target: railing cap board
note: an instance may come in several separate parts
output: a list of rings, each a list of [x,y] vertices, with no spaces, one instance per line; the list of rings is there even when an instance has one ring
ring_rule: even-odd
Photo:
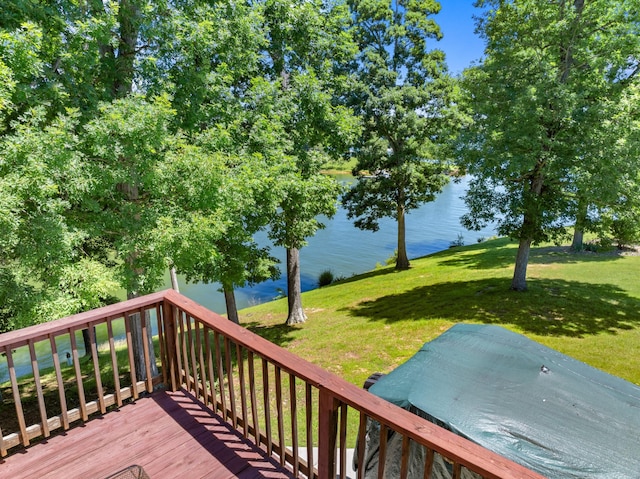
[[[31,340],[35,342],[42,340],[47,339],[50,334],[63,332],[71,328],[73,329],[106,319],[120,316],[128,312],[135,312],[135,311],[163,301],[165,295],[165,291],[154,293],[111,305],[80,313],[57,320],[35,325],[1,334],[0,335],[0,350],[4,350],[7,347],[14,348],[26,345]]]
[[[384,400],[305,360],[209,310],[173,290],[168,290],[164,293],[167,300],[191,316],[200,320],[229,338],[265,358],[285,371],[291,373],[317,388],[330,391],[334,397],[380,422],[389,425],[398,432],[441,453],[446,457],[466,466],[470,466],[486,478],[503,479],[544,479],[541,475],[484,448]],[[289,365],[296,365],[294,369]]]

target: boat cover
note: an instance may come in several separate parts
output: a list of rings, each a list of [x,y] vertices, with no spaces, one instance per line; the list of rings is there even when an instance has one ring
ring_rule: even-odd
[[[549,478],[592,478],[605,479],[640,478],[640,387],[594,368],[499,326],[487,325],[457,324],[434,340],[427,343],[408,361],[377,381],[368,391],[426,418],[462,436]]]

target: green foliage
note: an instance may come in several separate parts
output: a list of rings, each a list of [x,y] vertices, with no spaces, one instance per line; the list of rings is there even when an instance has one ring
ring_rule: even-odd
[[[379,218],[391,217],[397,220],[400,236],[404,236],[404,214],[426,202],[432,201],[448,181],[449,164],[443,145],[460,120],[456,108],[457,86],[447,74],[444,53],[430,45],[443,36],[432,17],[441,8],[437,2],[429,1],[407,2],[381,0],[372,2],[354,1],[350,3],[353,12],[355,33],[360,49],[358,60],[354,65],[358,83],[354,87],[348,100],[362,119],[363,131],[353,150],[359,161],[353,171],[354,175],[364,175],[342,198],[357,227],[377,231]],[[398,267],[408,267],[404,240],[399,237],[398,252]]]
[[[450,248],[464,246],[464,239],[463,235],[459,233],[457,236],[456,240],[451,241],[449,245]],[[482,241],[477,241],[480,242]]]
[[[320,273],[320,274],[318,278],[318,287],[321,287],[330,285],[334,280],[334,275],[332,271],[330,270],[325,270]]]
[[[465,71],[463,84],[466,92],[466,103],[475,120],[462,135],[460,154],[463,169],[474,176],[466,199],[469,210],[463,222],[466,227],[475,228],[495,219],[500,234],[519,239],[523,248],[516,264],[513,288],[525,289],[526,250],[532,242],[559,241],[567,236],[566,226],[576,221],[583,223],[587,213],[612,204],[613,199],[625,193],[623,186],[631,171],[638,168],[637,156],[632,156],[619,147],[632,138],[633,125],[612,127],[610,120],[622,112],[625,92],[636,83],[640,50],[637,2],[610,2],[602,0],[591,2],[482,1],[478,4],[485,9],[477,27],[487,42],[484,64]]]
[[[271,90],[271,109],[264,113],[270,124],[278,130],[278,147],[285,161],[276,186],[279,199],[278,208],[269,225],[269,238],[277,245],[287,247],[289,311],[288,323],[303,322],[305,317],[300,300],[299,256],[298,250],[306,244],[306,239],[324,226],[318,219],[318,215],[333,216],[341,187],[336,181],[320,173],[320,167],[331,159],[339,158],[347,152],[358,126],[357,120],[348,109],[336,101],[349,81],[343,65],[353,57],[355,46],[348,30],[349,14],[344,4],[318,1],[265,0],[262,6],[263,29],[266,39],[261,59],[265,79],[277,88]]]

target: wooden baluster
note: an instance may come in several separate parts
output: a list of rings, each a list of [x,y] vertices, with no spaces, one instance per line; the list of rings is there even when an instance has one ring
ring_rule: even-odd
[[[64,382],[62,377],[60,359],[59,359],[55,337],[53,334],[49,334],[49,339],[56,377],[58,393],[60,404],[62,427],[65,431],[69,429],[69,419],[68,415],[65,391]]]
[[[275,365],[275,377],[276,399],[277,422],[278,432],[278,439],[280,451],[280,463],[283,467],[285,463],[284,425],[283,410],[282,383],[281,378],[281,368]]]
[[[332,478],[336,476],[336,447],[337,425],[337,418],[339,403],[329,390],[321,388],[319,392],[319,409],[318,414],[319,418],[318,425],[319,429],[318,438],[318,478]]]
[[[426,452],[425,468],[424,475],[424,479],[431,479],[432,470],[434,465],[435,453],[433,449],[428,448]]]
[[[122,398],[121,389],[117,356],[114,337],[113,331],[112,318],[108,318],[106,322],[108,338],[110,353],[111,364],[113,376],[114,384],[114,392],[115,396],[116,404],[118,408],[122,406]]]
[[[147,314],[145,308],[140,308],[139,313],[138,312],[141,322],[141,332],[143,348],[143,352],[146,376],[146,393],[153,393],[153,379],[152,375],[151,360],[155,361],[155,353],[149,349],[150,330],[148,332],[147,321]]]
[[[50,435],[48,424],[48,417],[44,400],[44,396],[40,377],[39,368],[37,357],[35,352],[35,348],[33,340],[29,340],[28,345],[36,392],[43,436],[47,439]]]
[[[408,469],[410,449],[410,440],[408,436],[403,436],[402,442],[401,455],[401,462],[400,479],[406,479],[408,475]]]
[[[457,462],[454,462],[453,467],[453,474],[452,479],[460,479],[461,477],[461,464]]]
[[[386,459],[387,441],[388,437],[387,428],[384,424],[380,424],[380,432],[379,449],[378,472],[378,479],[384,479],[384,474]]]
[[[4,437],[2,432],[2,428],[0,426],[0,457],[5,457],[7,454],[7,448],[4,442]]]
[[[12,352],[10,346],[5,349],[7,364],[11,384],[17,418],[19,427],[19,431],[22,445],[26,447],[30,443],[26,428],[25,420],[15,369]]]
[[[199,361],[198,367],[199,366],[201,382],[201,386],[203,401],[205,405],[209,405],[209,390],[207,386],[207,371],[205,365],[203,349],[203,344],[202,344],[204,333],[203,327],[199,321],[195,321],[196,335],[197,353]]]
[[[199,388],[200,388],[198,376],[198,369],[196,361],[196,351],[194,339],[193,326],[193,318],[187,314],[186,320],[187,333],[188,339],[189,359],[184,362],[190,363],[190,370],[192,374],[192,385],[190,389],[193,390],[196,398],[199,398],[200,393]]]
[[[340,479],[346,479],[346,458],[347,448],[346,444],[347,426],[347,405],[343,403],[340,409],[340,437],[339,441],[340,453]]]
[[[137,381],[135,362],[133,347],[131,327],[130,322],[131,321],[130,314],[132,314],[128,312],[124,314],[124,320],[126,336],[127,347],[128,355],[132,397],[136,399],[138,398]]]
[[[178,360],[180,377],[179,378],[179,386],[186,385],[187,389],[190,390],[190,376],[188,366],[188,359],[186,341],[185,327],[184,323],[186,319],[188,319],[187,315],[181,310],[178,315],[178,334],[180,346],[178,349]]]
[[[219,385],[219,389],[221,398],[221,405],[223,417],[224,421],[228,421],[228,409],[226,403],[226,394],[224,385],[225,377],[222,354],[221,349],[221,339],[220,334],[216,331],[214,331],[214,342],[216,350],[217,373]]]
[[[241,410],[243,426],[243,433],[245,438],[248,438],[248,414],[245,382],[244,365],[243,356],[242,351],[240,345],[236,343],[236,359],[238,367],[239,385],[240,389],[241,403]]]
[[[80,411],[82,420],[87,422],[88,418],[88,415],[81,369],[80,364],[79,356],[77,348],[77,343],[74,331],[70,329],[69,332],[72,351],[73,364],[74,366],[77,385]]]
[[[91,345],[91,355],[96,383],[97,397],[101,414],[106,414],[106,408],[100,370],[99,360],[96,341],[95,332],[93,325],[88,325],[89,336]]]
[[[297,413],[297,397],[295,376],[293,374],[289,374],[290,409],[291,421],[292,444],[293,462],[293,466],[294,476],[298,476],[299,468],[298,436]]]
[[[164,301],[162,307],[163,314],[162,316],[164,327],[164,335],[166,343],[166,347],[165,351],[169,380],[170,384],[166,384],[175,392],[178,388],[180,383],[178,378],[179,374],[178,357],[179,353],[176,323],[178,319],[178,310],[167,301]]]
[[[218,410],[217,398],[215,384],[216,379],[214,373],[214,365],[213,358],[210,341],[211,341],[211,331],[209,327],[205,325],[203,331],[203,338],[205,349],[206,363],[208,375],[209,383],[209,391],[212,408],[214,412]]]
[[[263,399],[265,419],[265,433],[267,444],[267,453],[270,457],[273,452],[273,446],[271,425],[270,404],[270,393],[269,378],[268,363],[266,359],[262,358],[263,386]]]
[[[158,337],[158,341],[160,352],[160,357],[162,372],[162,383],[167,385],[167,361],[166,354],[165,337],[163,329],[162,312],[161,303],[156,304],[156,318]]]
[[[366,439],[367,417],[364,412],[360,412],[360,416],[358,434],[358,438],[356,444],[357,470],[357,479],[364,479],[364,468],[365,470],[364,458],[366,446]]]
[[[313,405],[312,388],[310,384],[306,382],[305,389],[305,394],[306,406],[305,410],[306,420],[306,432],[307,464],[308,466],[307,477],[312,478],[316,476],[314,472],[313,442]]]
[[[259,422],[255,378],[255,366],[254,362],[255,360],[253,352],[249,349],[248,354],[249,383],[250,391],[250,398],[254,431],[255,444],[259,447],[261,443]]]
[[[228,338],[226,336],[224,339],[224,348],[226,372],[227,381],[228,385],[229,399],[229,404],[231,415],[232,424],[234,428],[238,426],[238,419],[236,407],[235,396],[235,385],[233,377],[233,368],[231,358],[231,344]]]

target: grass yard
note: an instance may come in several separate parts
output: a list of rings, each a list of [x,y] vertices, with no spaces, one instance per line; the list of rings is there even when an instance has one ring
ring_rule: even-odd
[[[388,372],[413,355],[422,345],[458,322],[469,322],[498,324],[603,370],[640,385],[640,256],[614,253],[571,252],[568,248],[549,246],[532,249],[528,273],[529,292],[520,293],[509,290],[517,245],[505,239],[497,239],[470,246],[454,248],[413,261],[410,271],[397,272],[390,266],[303,294],[303,305],[309,318],[305,324],[293,327],[283,325],[286,315],[286,299],[242,310],[239,315],[243,325],[264,337],[358,385],[374,372]]]

